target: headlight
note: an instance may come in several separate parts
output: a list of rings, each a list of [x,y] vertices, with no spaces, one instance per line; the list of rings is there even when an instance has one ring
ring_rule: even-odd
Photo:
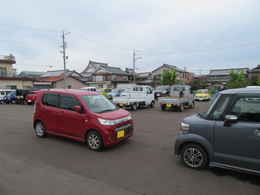
[[[131,115],[129,115],[126,117],[115,120],[109,120],[98,118],[98,121],[103,125],[108,125],[106,126],[112,125],[116,125],[116,124],[130,120],[132,120],[132,119]]]
[[[190,125],[186,123],[182,122],[181,123],[181,130],[184,131],[189,131],[190,129]]]

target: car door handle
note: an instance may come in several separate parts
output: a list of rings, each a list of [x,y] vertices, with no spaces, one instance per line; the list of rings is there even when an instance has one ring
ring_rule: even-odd
[[[260,136],[260,129],[256,129],[254,132],[254,133],[256,136]]]

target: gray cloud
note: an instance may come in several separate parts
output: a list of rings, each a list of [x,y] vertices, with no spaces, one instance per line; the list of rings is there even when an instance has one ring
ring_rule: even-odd
[[[156,0],[112,0],[108,1],[104,0],[86,1],[82,0],[74,1],[53,1],[15,0],[11,2],[2,2],[2,6],[9,8],[1,11],[0,16],[1,29],[0,34],[0,54],[13,53],[17,58],[17,70],[29,69],[36,70],[46,70],[49,65],[53,65],[55,69],[62,68],[62,60],[59,51],[59,46],[61,42],[60,31],[64,29],[71,32],[68,39],[69,68],[81,71],[86,65],[89,59],[99,60],[123,67],[130,66],[132,62],[132,53],[133,47],[141,51],[137,52],[144,58],[138,62],[139,71],[145,71],[150,70],[163,63],[173,64],[197,72],[201,69],[205,71],[211,68],[233,66],[253,66],[260,62],[258,52],[260,45],[258,38],[260,32],[259,15],[260,2],[256,0],[221,0],[217,1],[201,0],[166,0],[162,1]]]

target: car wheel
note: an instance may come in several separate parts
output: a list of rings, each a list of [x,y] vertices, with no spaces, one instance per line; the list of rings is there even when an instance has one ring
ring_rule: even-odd
[[[42,121],[41,123],[40,121],[36,123],[34,128],[36,136],[39,137],[45,137],[46,134],[45,133],[44,127],[42,123]]]
[[[184,105],[182,103],[179,108],[179,111],[182,112],[184,111]]]
[[[102,149],[103,147],[103,140],[101,136],[98,132],[94,131],[90,131],[87,135],[87,141],[88,147],[92,150],[97,151]]]
[[[137,109],[137,105],[135,104],[132,105],[132,110],[136,111]]]
[[[161,110],[164,111],[165,111],[165,105],[161,105]]]
[[[204,149],[198,145],[196,144],[189,144],[185,146],[184,147],[181,152],[181,158],[184,164],[189,167],[195,169],[200,169],[205,168],[208,163],[208,156]]]
[[[154,101],[152,101],[150,105],[150,108],[154,108]]]

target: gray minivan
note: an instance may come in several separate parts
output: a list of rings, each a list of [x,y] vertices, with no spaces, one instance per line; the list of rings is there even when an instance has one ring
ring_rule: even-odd
[[[232,89],[219,92],[215,98],[211,102],[207,112],[193,115],[184,119],[181,123],[181,130],[176,138],[175,147],[175,154],[180,157],[184,164],[192,168],[203,168],[207,166],[225,168],[260,175],[260,88],[243,88],[241,89]]]

